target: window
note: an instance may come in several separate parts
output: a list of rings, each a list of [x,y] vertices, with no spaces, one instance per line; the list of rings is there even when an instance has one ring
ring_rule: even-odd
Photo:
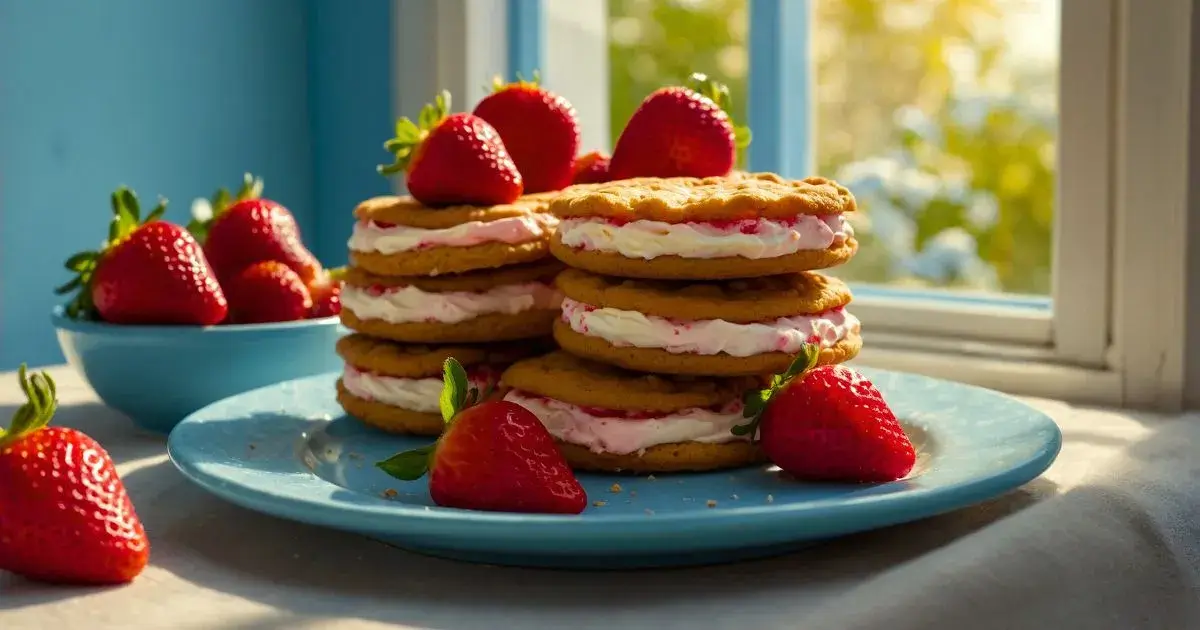
[[[837,0],[451,0],[435,3],[395,3],[398,60],[435,50],[433,68],[397,72],[397,110],[409,114],[441,86],[465,96],[464,108],[482,96],[483,76],[540,70],[545,83],[574,102],[585,125],[584,149],[609,148],[628,115],[649,90],[701,69],[730,83],[734,96],[730,114],[747,121],[756,135],[743,166],[797,177],[815,173],[833,177],[854,190],[862,205],[861,250],[853,263],[830,271],[851,281],[867,344],[857,363],[920,372],[1020,393],[1116,404],[1177,407],[1183,395],[1187,229],[1187,135],[1192,1],[1133,3],[1123,0],[868,0],[851,4]]]

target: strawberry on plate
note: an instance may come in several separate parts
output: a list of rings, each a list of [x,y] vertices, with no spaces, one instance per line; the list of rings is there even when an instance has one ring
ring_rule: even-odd
[[[15,411],[9,430],[0,430],[0,569],[44,582],[82,584],[121,584],[133,580],[147,565],[150,547],[142,525],[108,454],[95,440],[74,429],[48,425],[57,407],[55,384],[46,372],[28,375],[24,363],[18,370],[19,383],[28,400]]]
[[[176,325],[212,325],[221,322],[227,314],[226,298],[199,244],[183,227],[160,220],[166,209],[166,199],[160,199],[156,207],[143,219],[137,197],[132,190],[121,186],[111,197],[113,215],[107,240],[99,251],[84,251],[68,258],[64,266],[77,276],[54,291],[60,295],[76,292],[65,311],[72,318],[98,319],[115,324]]]
[[[459,362],[450,357],[444,364],[444,386],[440,400],[441,413],[448,427],[434,444],[398,454],[375,465],[390,475],[403,480],[417,480],[428,472],[431,498],[440,506],[466,509],[528,513],[578,514],[586,508],[586,494],[566,463],[549,433],[533,413],[514,403],[505,401],[478,402],[488,396],[469,386],[467,374]]]
[[[576,184],[603,183],[609,181],[610,156],[600,151],[594,151],[578,157],[575,161],[573,175],[571,183]]]
[[[850,368],[840,365],[816,366],[819,348],[811,343],[785,373],[774,377],[768,389],[747,394],[745,415],[751,421],[734,429],[734,434],[747,435],[757,430],[761,447],[770,460],[784,470],[800,480],[864,483],[889,482],[905,477],[915,465],[916,455],[914,447],[879,391],[865,376]]]
[[[231,323],[259,323],[293,321],[307,318],[314,304],[309,291],[300,276],[284,263],[271,260],[252,264],[230,279],[226,285],[226,291],[229,303],[229,319]]]
[[[261,180],[247,173],[241,189],[233,197],[224,189],[218,190],[211,203],[211,217],[197,217],[188,227],[203,242],[205,253],[223,286],[244,269],[258,262],[277,261],[284,263],[296,273],[306,285],[317,279],[322,270],[319,261],[303,244],[299,227],[290,211],[279,203],[261,197],[263,185]]]
[[[442,91],[433,103],[423,108],[416,123],[407,118],[400,118],[396,124],[396,136],[384,143],[384,148],[396,156],[393,164],[379,166],[377,170],[385,176],[405,172],[408,191],[415,199],[428,206],[469,205],[489,206],[513,202],[523,193],[524,181],[498,132],[484,119],[469,113],[449,114],[451,97],[448,91]]]
[[[319,318],[335,316],[340,314],[341,308],[340,296],[342,287],[342,280],[346,270],[342,267],[328,270],[316,281],[309,288],[313,304],[308,316],[312,318]]]
[[[633,114],[618,139],[612,155],[609,171],[610,179],[617,180],[635,177],[699,177],[722,176],[729,174],[736,164],[737,150],[750,144],[750,129],[735,126],[721,106],[728,98],[728,88],[700,73],[694,73],[684,86],[674,86],[662,88],[650,94]]]
[[[506,84],[498,77],[493,80],[493,93],[482,99],[472,113],[488,122],[496,130],[522,177],[526,194],[560,190],[571,183],[575,157],[581,142],[580,124],[574,107],[564,98],[540,86],[536,72],[533,80]]]

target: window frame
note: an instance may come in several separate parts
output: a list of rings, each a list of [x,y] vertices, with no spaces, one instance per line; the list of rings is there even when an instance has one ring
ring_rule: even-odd
[[[1184,399],[1187,247],[1188,243],[1188,140],[1190,59],[1194,0],[1166,0],[1134,6],[1130,0],[1061,0],[1061,49],[1059,83],[1058,183],[1056,192],[1052,308],[1037,299],[855,285],[852,309],[862,320],[868,343],[855,363],[948,378],[1014,393],[1112,405],[1178,409]],[[543,67],[542,82],[571,100],[585,122],[584,149],[608,149],[608,107],[607,72],[607,2],[567,3],[538,0],[441,0],[437,3],[393,2],[396,60],[432,54],[435,64],[395,64],[395,102],[398,115],[411,115],[442,86],[464,95],[455,109],[467,109],[481,97],[485,77]],[[751,168],[804,176],[812,162],[810,138],[812,73],[796,67],[798,46],[807,46],[811,4],[774,0],[750,0],[750,124],[758,132],[750,153]],[[1143,304],[1159,304],[1153,335],[1147,335]],[[540,31],[545,38],[533,45],[523,38]],[[788,152],[790,146],[807,146],[805,152]]]

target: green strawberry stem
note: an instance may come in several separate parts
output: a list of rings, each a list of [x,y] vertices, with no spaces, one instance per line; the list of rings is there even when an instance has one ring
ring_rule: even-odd
[[[735,426],[730,430],[734,435],[741,436],[749,435],[755,439],[764,412],[774,395],[794,379],[816,366],[820,355],[820,347],[816,344],[806,344],[801,351],[784,373],[772,376],[770,385],[765,389],[747,391],[743,398],[744,407],[742,416],[750,421],[745,424]]]
[[[539,87],[541,80],[539,70],[535,69],[532,73],[532,79],[526,81],[520,72],[515,73],[516,80],[513,82],[507,82],[499,75],[494,76],[490,86],[485,86],[485,90],[490,89],[492,93],[500,92],[513,86],[533,88]]]
[[[449,427],[462,411],[478,403],[488,396],[488,392],[481,392],[470,384],[468,376],[462,365],[455,358],[451,357],[446,359],[443,365],[443,388],[439,398],[439,406],[444,423]],[[438,441],[432,444],[399,453],[385,460],[375,463],[377,467],[393,477],[408,481],[419,479],[428,472]]]
[[[446,90],[442,90],[437,96],[434,103],[425,105],[419,115],[416,123],[405,116],[396,121],[395,136],[384,143],[384,149],[394,155],[394,163],[387,165],[378,165],[377,170],[381,175],[390,176],[407,170],[417,149],[427,136],[450,113],[451,103],[451,94]]]
[[[718,81],[709,78],[706,74],[697,72],[690,75],[685,83],[685,87],[713,101],[718,107],[725,109],[727,103],[730,99],[730,91],[726,85]],[[752,139],[751,130],[746,126],[740,126],[730,117],[734,130],[735,147],[740,150],[748,147]]]
[[[347,265],[339,267],[328,269],[326,271],[327,276],[331,282],[342,282],[347,274],[348,269]]]
[[[91,284],[96,269],[106,252],[123,241],[140,226],[161,219],[167,208],[167,199],[160,197],[157,204],[145,218],[141,217],[140,205],[136,193],[124,185],[111,194],[112,217],[107,238],[98,250],[79,252],[69,257],[64,264],[66,269],[75,274],[72,279],[54,290],[55,295],[64,295],[75,291],[74,296],[66,306],[66,313],[69,317],[77,319],[94,319],[96,314],[92,298]]]
[[[236,193],[232,195],[226,188],[222,187],[218,189],[210,200],[211,213],[209,217],[203,219],[195,217],[189,222],[186,228],[199,242],[203,243],[211,226],[215,220],[231,206],[242,201],[261,198],[264,186],[263,179],[248,172],[243,174],[243,183]]]
[[[41,429],[48,425],[57,408],[56,387],[52,378],[45,372],[39,372],[28,376],[26,364],[22,363],[18,370],[19,385],[27,401],[14,412],[9,429],[0,428],[0,447],[8,445],[33,432]]]

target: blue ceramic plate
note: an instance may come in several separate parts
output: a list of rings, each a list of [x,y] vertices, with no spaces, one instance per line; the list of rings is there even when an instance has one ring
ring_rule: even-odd
[[[713,563],[777,554],[822,539],[923,518],[987,500],[1034,479],[1052,463],[1061,448],[1061,432],[1049,417],[1012,398],[983,389],[901,373],[864,369],[893,407],[919,449],[918,465],[907,479],[887,484],[861,486],[799,483],[766,466],[712,474],[645,476],[581,475],[592,505],[580,516],[525,515],[448,509],[432,505],[425,481],[403,482],[387,476],[372,463],[429,440],[391,436],[365,428],[346,416],[334,399],[335,374],[310,377],[254,390],[217,402],[187,417],[171,432],[167,446],[172,460],[185,476],[217,495],[242,506],[289,519],[365,534],[414,551],[464,560],[513,565],[582,568],[623,568]]]

